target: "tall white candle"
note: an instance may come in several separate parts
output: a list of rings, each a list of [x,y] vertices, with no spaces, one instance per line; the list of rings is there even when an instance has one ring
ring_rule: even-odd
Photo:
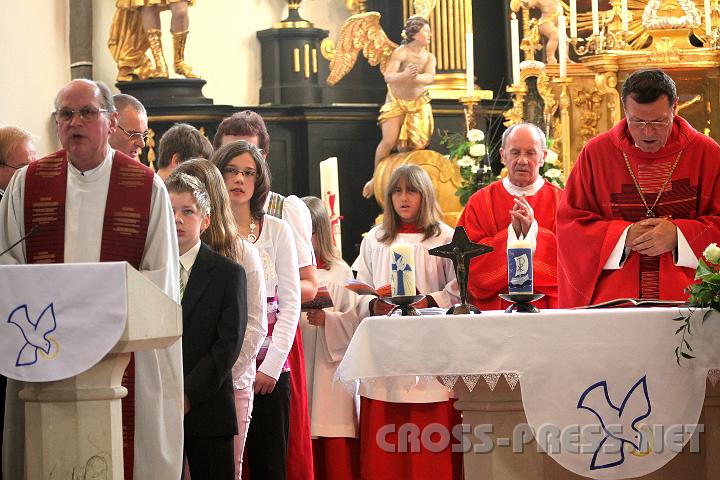
[[[599,13],[598,0],[592,0],[592,23],[593,35],[598,36],[600,31],[599,22]]]
[[[398,243],[391,246],[391,280],[391,296],[416,295],[416,290],[414,256],[414,250],[413,245],[406,243]]]
[[[333,244],[340,254],[342,254],[341,222],[339,186],[338,163],[337,157],[331,157],[319,163],[320,171],[320,186],[322,194],[322,198],[328,210],[332,232]]]
[[[627,32],[629,29],[629,23],[628,4],[628,0],[621,0],[621,13],[622,27],[623,31]]]
[[[570,0],[570,34],[571,38],[577,38],[577,6],[576,4],[577,0]]]
[[[511,52],[512,64],[513,84],[518,85],[520,81],[520,62],[519,57],[520,51],[519,32],[518,21],[514,12],[511,16]]]
[[[706,39],[706,44],[709,45],[711,40],[712,34],[712,22],[711,11],[710,0],[704,0],[705,27],[705,32],[707,40]]]
[[[558,44],[559,60],[559,74],[561,78],[567,77],[567,62],[566,19],[564,15],[558,15],[558,38],[559,46]]]
[[[466,84],[467,96],[471,98],[474,93],[474,56],[473,35],[472,31],[467,31],[466,34]]]

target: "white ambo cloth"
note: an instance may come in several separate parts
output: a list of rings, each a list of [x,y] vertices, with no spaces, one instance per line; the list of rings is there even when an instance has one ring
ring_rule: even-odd
[[[127,317],[126,263],[122,262],[101,263],[1,266],[0,271],[0,373],[10,378],[30,382],[41,382],[62,380],[86,371],[100,361],[115,345],[122,335]]]
[[[364,382],[403,385],[409,388],[428,377],[444,376],[446,385],[452,385],[461,376],[471,389],[481,376],[490,384],[503,374],[510,380],[519,378],[525,415],[534,432],[540,427],[550,425],[562,431],[576,427],[582,432],[579,438],[555,451],[541,438],[538,444],[567,470],[590,478],[607,479],[631,478],[655,471],[672,459],[678,449],[666,444],[659,449],[661,440],[648,433],[654,426],[687,426],[675,447],[684,445],[692,435],[700,415],[709,371],[720,366],[720,315],[714,312],[701,324],[702,312],[696,311],[692,319],[693,335],[686,337],[696,358],[676,362],[675,351],[682,339],[675,332],[681,324],[672,319],[688,310],[674,308],[595,310],[547,310],[537,314],[490,312],[472,316],[372,317],[361,322],[337,372],[337,378],[344,383]],[[655,444],[648,455],[643,455],[650,444]],[[620,434],[613,425],[623,427]],[[571,435],[560,441],[573,440]]]

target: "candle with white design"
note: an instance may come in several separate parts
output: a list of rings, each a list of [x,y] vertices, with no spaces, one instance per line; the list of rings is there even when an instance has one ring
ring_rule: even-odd
[[[511,294],[533,294],[533,264],[532,247],[530,242],[525,240],[517,240],[508,243],[507,253],[508,263],[508,292]]]
[[[390,281],[391,287],[391,295],[395,296],[416,295],[414,252],[413,244],[405,243],[396,243],[391,246],[391,260],[390,271],[391,277]]]

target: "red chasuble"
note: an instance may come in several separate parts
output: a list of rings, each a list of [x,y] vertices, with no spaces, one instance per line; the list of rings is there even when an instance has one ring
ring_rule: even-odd
[[[143,255],[149,220],[154,171],[116,150],[112,163],[108,193],[105,209],[100,257],[101,262],[126,261],[139,270]],[[65,210],[68,162],[66,152],[61,150],[30,164],[26,172],[24,203],[24,226],[27,233],[36,225],[41,228],[26,240],[27,263],[64,263]],[[132,355],[121,384],[129,390],[122,403],[124,471],[126,479],[133,479],[134,442],[134,359]]]
[[[464,226],[471,241],[488,245],[493,247],[493,252],[471,259],[468,292],[471,302],[482,310],[505,309],[509,304],[497,296],[501,293],[508,293],[507,254],[508,227],[511,223],[510,211],[514,204],[514,197],[506,190],[501,181],[497,181],[475,193],[468,202],[458,222],[458,226]],[[562,190],[546,181],[544,186],[535,195],[525,197],[533,209],[538,226],[538,233],[535,252],[533,257],[534,289],[536,293],[544,293],[545,297],[534,303],[540,308],[557,308],[557,289],[555,215],[562,194]]]
[[[694,280],[694,269],[675,266],[672,251],[653,257],[631,252],[620,270],[603,270],[604,266],[626,227],[645,218],[646,209],[628,171],[622,152],[626,154],[648,204],[653,205],[678,156],[679,160],[654,210],[655,217],[668,216],[682,233],[697,257],[709,244],[720,240],[720,147],[711,139],[695,130],[681,117],[675,116],[671,133],[665,146],[656,153],[646,153],[635,147],[624,119],[610,130],[589,141],[580,154],[569,178],[557,216],[558,242],[558,281],[561,307],[583,306],[616,298],[659,298],[669,300],[685,300],[689,296],[682,290]]]

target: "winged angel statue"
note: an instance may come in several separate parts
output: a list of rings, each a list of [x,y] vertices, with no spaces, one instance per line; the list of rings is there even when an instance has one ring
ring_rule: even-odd
[[[436,69],[436,58],[428,49],[432,36],[427,17],[434,7],[435,0],[415,0],[414,5],[416,15],[409,17],[402,32],[402,43],[398,45],[390,40],[380,25],[380,13],[369,12],[352,15],[342,26],[339,39],[330,66],[330,74],[326,82],[332,86],[342,79],[354,66],[360,50],[372,66],[379,66],[388,87],[388,91],[385,104],[381,107],[378,119],[382,133],[382,139],[377,147],[374,161],[376,166],[396,148],[400,151],[418,150],[427,147],[434,128],[431,105],[427,87],[433,83]],[[363,194],[367,199],[374,195],[374,177],[364,185]]]

